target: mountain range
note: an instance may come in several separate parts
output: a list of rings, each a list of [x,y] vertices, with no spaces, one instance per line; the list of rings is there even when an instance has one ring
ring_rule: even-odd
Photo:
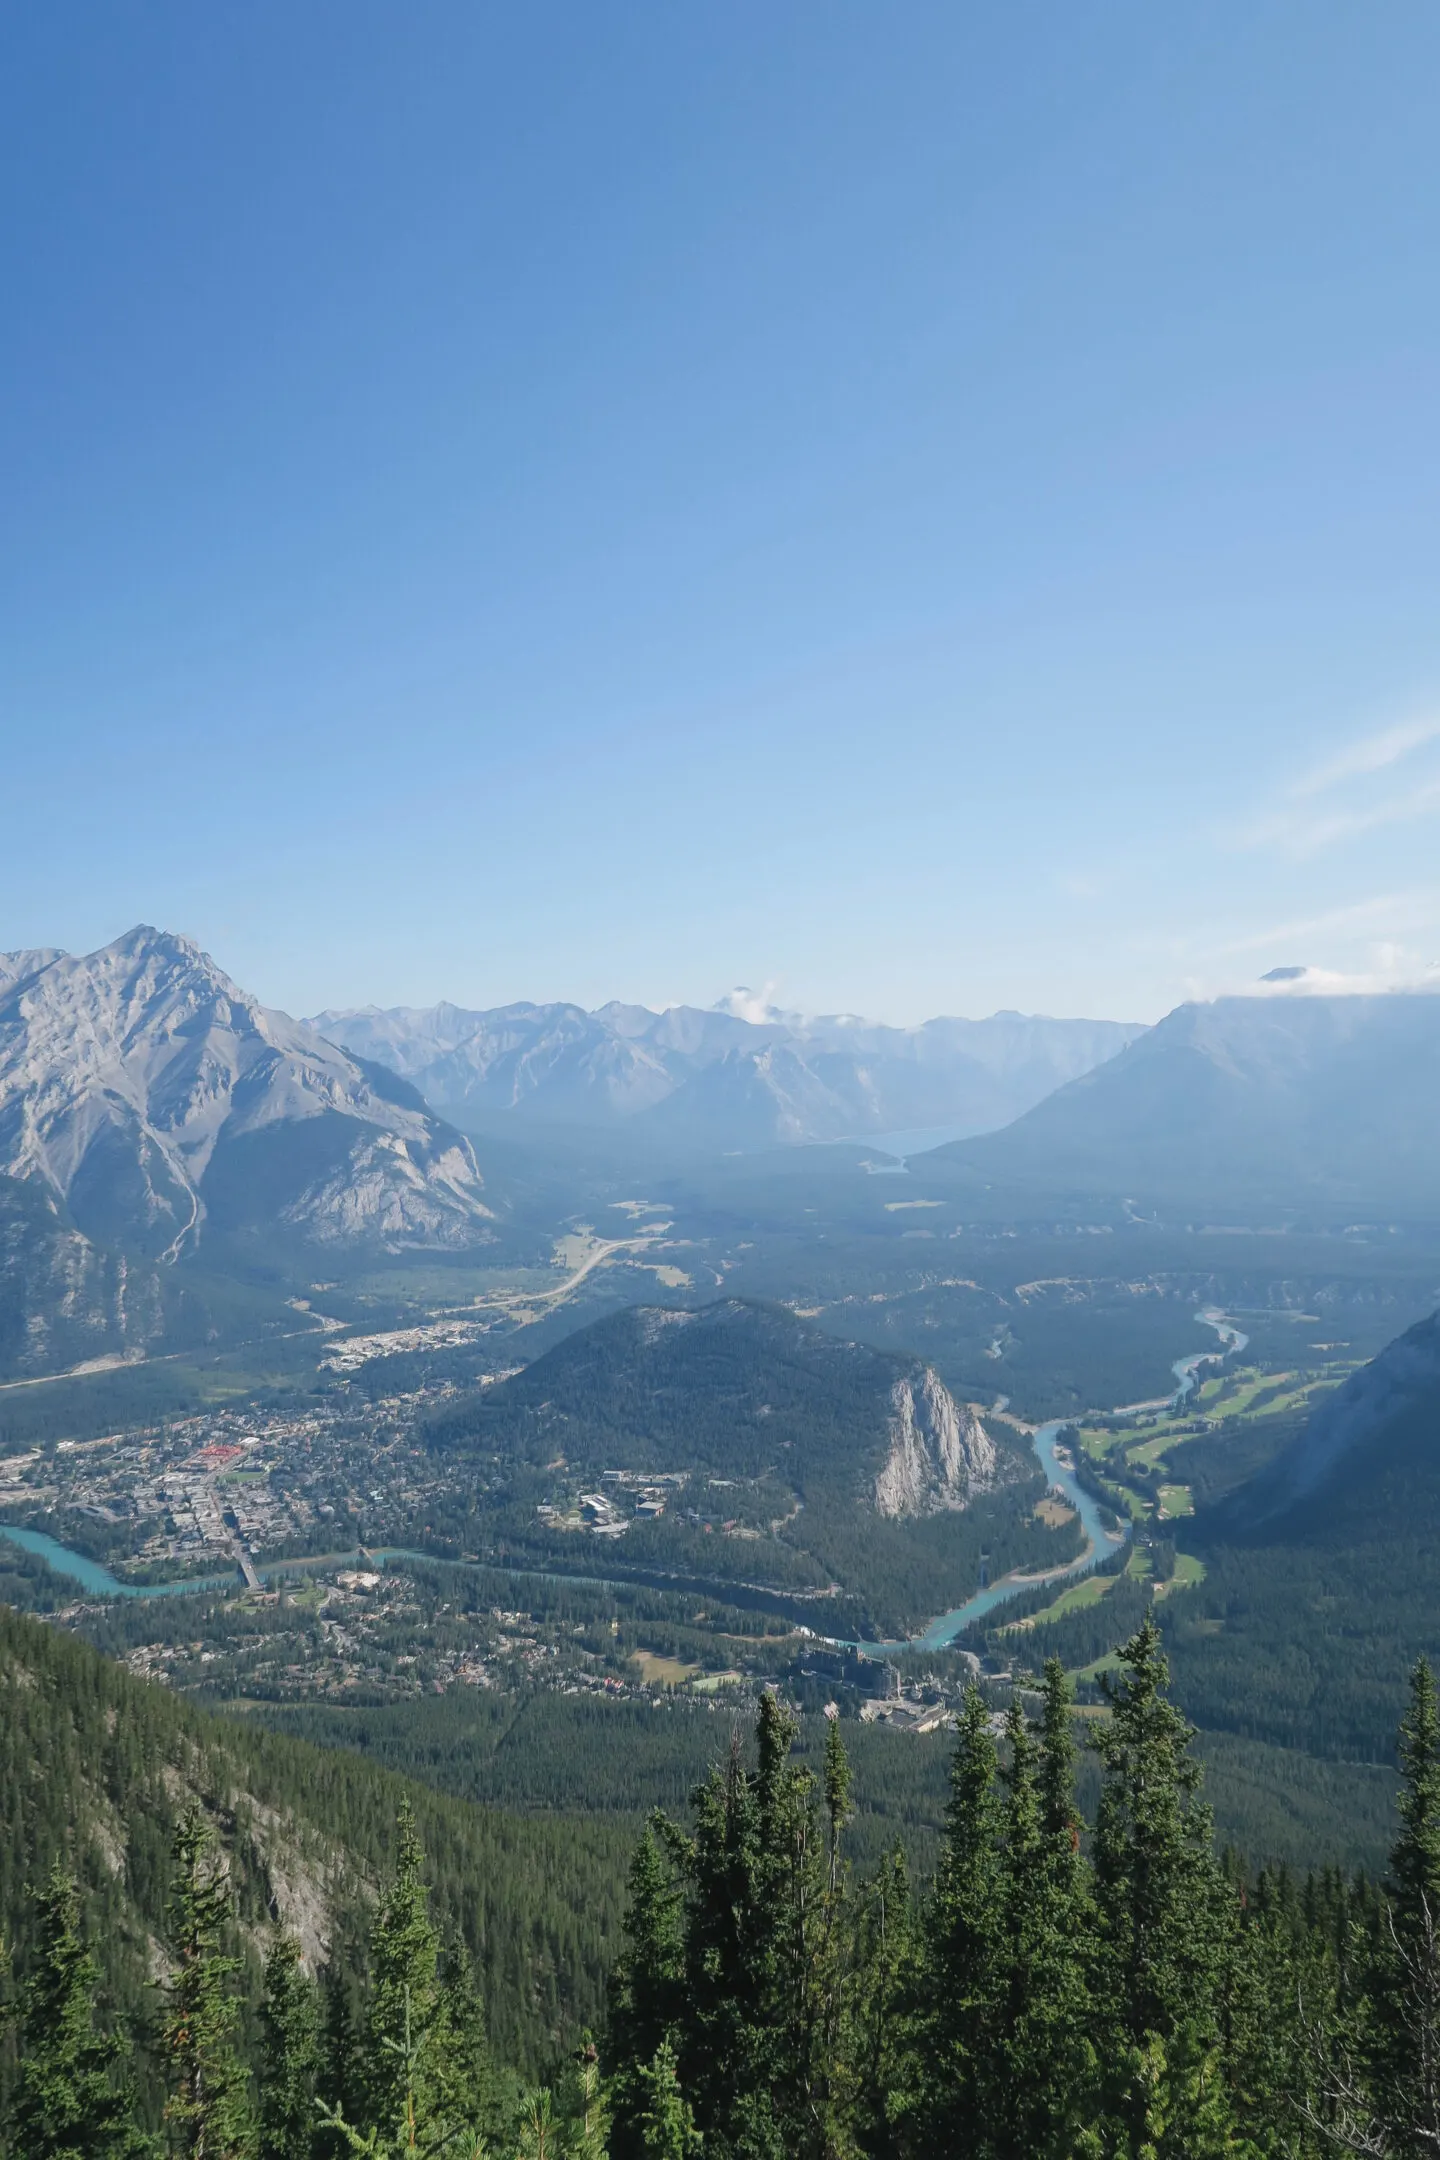
[[[920,1128],[975,1134],[1006,1124],[1065,1082],[1111,1058],[1142,1031],[1136,1024],[998,1014],[980,1021],[941,1017],[909,1029],[879,1025],[846,1015],[811,1018],[762,1006],[741,991],[712,1009],[610,1003],[593,1012],[569,1003],[517,1004],[478,1012],[447,1003],[431,1007],[324,1011],[307,1025],[359,1057],[385,1064],[415,1085],[432,1105],[474,1131],[547,1124],[621,1127],[656,1140],[730,1150],[832,1140]]]
[[[1121,1194],[1258,1208],[1323,1206],[1363,1212],[1434,1215],[1440,1208],[1440,1148],[1436,1139],[1435,1106],[1440,1097],[1440,994],[1396,991],[1373,995],[1259,995],[1181,1005],[1104,1064],[1068,1082],[1001,1132],[945,1146],[926,1158],[927,1165],[967,1170],[978,1178],[1058,1191]]]

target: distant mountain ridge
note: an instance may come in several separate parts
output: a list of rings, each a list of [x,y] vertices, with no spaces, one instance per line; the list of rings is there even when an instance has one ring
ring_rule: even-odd
[[[1372,995],[1231,997],[1180,1006],[1107,1063],[1066,1084],[1002,1132],[954,1143],[927,1159],[938,1168],[948,1164],[986,1179],[1018,1180],[1057,1189],[1285,1207],[1321,1202],[1365,1212],[1440,1212],[1440,1152],[1434,1112],[1440,1093],[1440,994],[1394,991]]]
[[[843,1014],[810,1019],[765,1008],[739,992],[711,1010],[678,1005],[660,1012],[615,1001],[591,1012],[569,1003],[520,1003],[479,1012],[444,1003],[434,1007],[325,1011],[307,1023],[318,1033],[412,1081],[432,1104],[461,1120],[625,1126],[663,1138],[732,1147],[814,1142],[938,1125],[979,1132],[1003,1125],[1066,1081],[1113,1056],[1142,1031],[1136,1024],[995,1014],[987,1020],[935,1019],[913,1028],[886,1027]]]

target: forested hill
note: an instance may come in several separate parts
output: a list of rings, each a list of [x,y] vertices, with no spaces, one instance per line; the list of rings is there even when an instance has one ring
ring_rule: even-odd
[[[782,1307],[724,1298],[698,1310],[642,1306],[614,1314],[567,1338],[520,1373],[439,1413],[428,1428],[431,1445],[546,1462],[562,1454],[572,1467],[708,1472],[734,1479],[773,1474],[802,1495],[876,1500],[876,1487],[896,1449],[910,1447],[912,1478],[900,1481],[893,1506],[880,1488],[881,1512],[918,1513],[931,1504],[957,1505],[1005,1475],[1008,1464],[970,1411],[956,1404],[921,1360],[896,1356],[838,1338]]]
[[[1353,1535],[1359,1519],[1385,1533],[1403,1528],[1416,1509],[1440,1525],[1440,1314],[1434,1314],[1400,1336],[1320,1404],[1292,1444],[1280,1452],[1233,1504],[1235,1531],[1323,1539]]]
[[[91,1935],[102,1953],[106,1994],[124,2011],[151,2006],[176,1823],[196,1801],[227,1849],[256,1986],[260,1956],[276,1921],[297,1935],[310,1955],[343,1949],[376,1885],[393,1868],[397,1811],[408,1798],[426,1851],[441,1934],[466,1942],[482,1981],[493,2047],[501,2060],[523,2069],[546,2065],[584,2026],[596,2023],[617,1938],[630,1827],[608,1822],[526,1818],[454,1801],[358,1758],[204,1713],[159,1686],[139,1680],[77,1639],[0,1607],[0,1941],[23,1948],[35,1916],[29,1894],[58,1860],[80,1877]]]
[[[1440,1319],[1432,1317],[1398,1339],[1315,1410],[1305,1427],[1271,1463],[1184,1528],[1183,1540],[1206,1560],[1207,1580],[1165,1615],[1180,1698],[1200,1725],[1335,1758],[1384,1763],[1402,1700],[1402,1675],[1419,1655],[1435,1658],[1440,1644],[1435,1588],[1440,1557]]]

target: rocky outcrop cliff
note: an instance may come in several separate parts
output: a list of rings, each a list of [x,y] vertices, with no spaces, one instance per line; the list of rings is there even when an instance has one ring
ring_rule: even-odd
[[[874,1502],[878,1513],[891,1518],[911,1517],[942,1509],[962,1509],[977,1494],[990,1489],[1000,1480],[997,1448],[972,1408],[958,1403],[929,1366],[897,1381],[892,1389],[888,1453],[874,1484]]]

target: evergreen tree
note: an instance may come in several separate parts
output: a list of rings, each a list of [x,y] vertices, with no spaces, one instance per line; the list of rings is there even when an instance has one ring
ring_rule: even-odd
[[[610,2160],[610,2146],[606,2135],[607,2113],[597,2047],[588,2033],[572,2058],[568,2113],[571,2125],[565,2160]]]
[[[334,1954],[320,1977],[320,2058],[317,2089],[321,2120],[360,2122],[364,2113],[364,2064],[361,2034],[361,2014],[356,1966],[362,1961],[352,1945],[352,1956],[342,1959]],[[317,2152],[329,2160],[350,2149],[337,2130],[321,2128],[316,2137]]]
[[[977,2135],[992,2064],[998,2008],[998,1964],[1001,1897],[998,1846],[1001,1819],[996,1790],[997,1757],[983,1697],[973,1684],[967,1691],[961,1715],[935,1891],[929,1919],[925,1981],[924,2080],[928,2135],[938,2151],[983,2154]]]
[[[316,1992],[302,1969],[300,1946],[294,1939],[280,1934],[267,1956],[262,2014],[258,2160],[311,2160],[316,2118],[315,2096],[319,2054]]]
[[[442,1981],[438,1935],[429,1916],[423,1852],[408,1802],[398,1815],[396,1870],[377,1908],[370,1939],[368,1996],[358,2054],[361,2122],[353,2121],[343,2101],[323,2099],[318,2120],[332,2150],[387,2156],[480,2153],[484,2146],[483,2120],[490,2098],[482,2013],[465,1958],[453,1958],[449,1978]]]
[[[164,2115],[172,2152],[186,2160],[245,2160],[251,2145],[247,2079],[235,2046],[239,2007],[232,1984],[242,1962],[223,1947],[233,1924],[232,1902],[223,1863],[215,1851],[213,1836],[197,1807],[191,1806],[177,1827],[173,1848],[174,1874],[170,1913],[175,1969],[168,1989],[169,2007],[164,2023],[163,2042],[169,2092]]]
[[[322,2103],[318,2112],[319,2126],[337,2140],[339,2150],[360,2160],[448,2160],[488,2160],[482,2136],[443,2119],[420,2097],[428,2059],[433,2053],[433,2036],[414,2027],[409,2012],[408,1996],[402,1986],[402,2012],[398,2034],[385,2034],[382,2047],[391,2064],[394,2111],[389,2120],[360,2127],[346,2121],[343,2111]],[[556,2147],[544,2143],[534,2160],[546,2160]]]
[[[563,2146],[563,2128],[555,2114],[552,2096],[548,2089],[540,2088],[527,2095],[521,2118],[517,2160],[562,2160]]]
[[[99,1965],[81,1934],[77,1882],[57,1864],[36,1896],[38,1936],[33,1967],[23,1990],[19,2010],[21,2067],[8,2118],[11,2151],[25,2160],[127,2160],[145,2149],[133,2119],[133,2095],[119,2068],[124,2050],[117,2039],[95,2033],[94,2010]]]
[[[692,1796],[697,1824],[692,1839],[657,1820],[636,1857],[626,1947],[614,1989],[608,2043],[614,2160],[644,2155],[655,2063],[673,2054],[676,2081],[709,2153],[726,2160],[793,2160],[834,2150],[849,2089],[841,2064],[849,1942],[844,1916],[847,1885],[840,1844],[849,1810],[849,1772],[838,1733],[828,1741],[824,1786],[828,1828],[821,1831],[816,1778],[791,1760],[797,1721],[768,1691],[757,1719],[758,1762],[753,1776],[745,1771],[736,1741],[727,1762]],[[678,1898],[665,1859],[679,1877]]]
[[[488,2043],[484,2004],[467,1949],[462,1944],[454,1946],[446,1957],[436,2016],[437,2064],[437,2098],[444,2119],[488,2140],[499,2135],[502,2109]]]
[[[423,1853],[408,1802],[403,1805],[397,1821],[396,1871],[378,1907],[370,1942],[370,1983],[363,2059],[367,2124],[386,2129],[399,2119],[411,2085],[425,2110],[434,2101],[439,2035],[433,2030],[440,1997],[438,1936],[429,1917]]]
[[[783,2146],[771,2103],[772,2040],[766,2024],[774,2006],[774,1908],[762,1863],[756,1783],[742,1767],[737,1735],[724,1768],[713,1773],[694,1795],[695,1831],[687,1849],[684,1924],[684,2016],[677,2047],[679,2079],[717,2160],[744,2153],[746,2160],[782,2160]]]
[[[1211,1817],[1195,1796],[1201,1773],[1187,1752],[1194,1732],[1167,1698],[1168,1670],[1152,1615],[1120,1652],[1122,1679],[1105,1687],[1113,1711],[1095,1738],[1106,1771],[1094,1841],[1103,2021],[1100,2043],[1106,2072],[1106,2109],[1119,2153],[1194,2160],[1229,2149],[1230,2121],[1220,2049],[1220,2009],[1229,1952],[1225,1890],[1211,1853]]]
[[[705,2142],[696,2130],[692,2114],[679,2086],[674,2051],[667,2041],[661,2044],[651,2062],[643,2066],[640,2074],[644,2097],[640,2126],[642,2160],[697,2160]]]
[[[790,1760],[797,1728],[794,1716],[771,1690],[762,1696],[757,1728],[758,1756],[756,1783],[758,1830],[756,1905],[751,1932],[754,1957],[753,2029],[764,2082],[754,2092],[790,2160],[812,2149],[816,2135],[816,1968],[823,1928],[824,1857],[815,1817],[815,1781],[810,1771],[793,1766]]]
[[[672,2043],[684,2008],[683,1892],[676,1881],[671,1853],[683,1861],[687,1848],[672,1825],[657,1817],[644,1831],[631,1862],[623,1949],[610,1978],[606,2058],[616,2066],[609,2082],[611,2160],[638,2160],[644,2149],[642,2124],[650,2093],[644,2075],[662,2048]]]
[[[1002,2160],[1072,2160],[1093,2117],[1095,2057],[1087,2033],[1091,1918],[1074,1821],[1068,1699],[1062,1667],[1047,1668],[1045,1716],[1046,1753],[1041,1756],[1017,1698],[1008,1716],[997,1963],[1000,1994],[993,2050],[980,2078],[983,2146]]]
[[[1440,1714],[1432,1668],[1422,1659],[1412,1673],[1409,1705],[1398,1735],[1402,1788],[1397,1805],[1402,1825],[1391,1856],[1388,1922],[1380,1941],[1374,1995],[1373,2088],[1388,2150],[1404,2155],[1440,2152]]]
[[[847,2143],[847,2122],[855,2106],[855,2035],[852,2019],[855,1991],[849,1869],[843,1858],[843,1833],[853,1814],[852,1776],[837,1715],[828,1721],[822,1784],[825,1824],[825,1867],[820,1915],[807,1983],[811,1999],[805,2010],[808,2055],[809,2145],[822,2158],[839,2151]]]
[[[921,2075],[917,2049],[917,2006],[922,2000],[924,1939],[910,1886],[904,1849],[897,1845],[861,1898],[855,1942],[851,2062],[853,2084],[850,2117],[856,2144],[872,2160],[898,2160],[913,2148],[921,2095]]]
[[[1428,1662],[1421,1659],[1411,1675],[1409,1707],[1399,1729],[1398,1751],[1403,1784],[1397,1805],[1402,1826],[1391,1856],[1391,1897],[1396,1929],[1404,1940],[1418,1941],[1440,1922],[1440,1714],[1434,1677]]]

